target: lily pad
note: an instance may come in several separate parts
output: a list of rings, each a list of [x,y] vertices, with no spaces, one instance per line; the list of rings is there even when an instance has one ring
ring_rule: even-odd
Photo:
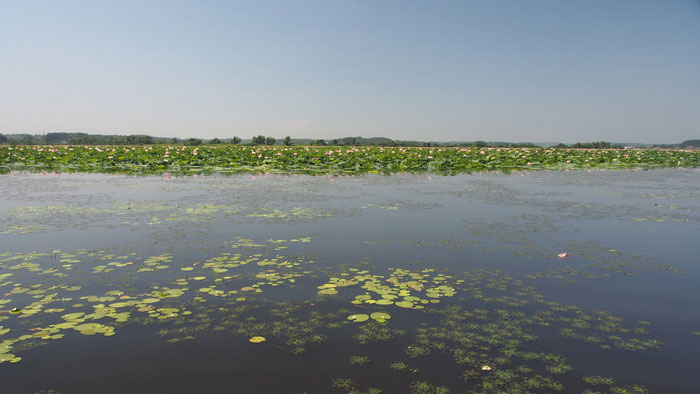
[[[391,317],[388,313],[382,312],[375,312],[370,315],[370,317],[373,319],[379,322],[383,322],[391,318]]]
[[[348,320],[356,322],[362,322],[366,321],[370,318],[369,315],[365,314],[354,314],[347,317]]]

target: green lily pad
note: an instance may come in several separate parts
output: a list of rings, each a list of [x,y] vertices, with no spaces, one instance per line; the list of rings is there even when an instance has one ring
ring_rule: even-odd
[[[354,314],[347,317],[348,320],[356,322],[363,322],[368,320],[369,319],[369,315],[365,314]]]
[[[373,319],[380,322],[383,322],[391,318],[391,317],[388,313],[382,312],[375,312],[370,315],[370,317]]]
[[[9,353],[4,353],[6,354],[0,354],[0,363],[10,361],[16,358],[17,357],[13,354]]]
[[[75,312],[77,313],[72,313],[61,316],[64,320],[75,320],[80,318],[85,314],[82,312]]]

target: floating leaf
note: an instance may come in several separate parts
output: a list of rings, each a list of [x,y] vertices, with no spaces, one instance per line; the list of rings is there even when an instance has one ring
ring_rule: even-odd
[[[375,312],[370,315],[370,317],[373,319],[379,322],[383,322],[391,318],[391,317],[388,313],[382,312]]]
[[[3,353],[5,354],[0,354],[0,363],[6,362],[10,362],[17,357],[13,354],[9,353]]]
[[[369,315],[365,314],[354,314],[347,317],[348,320],[356,322],[363,322],[368,320],[369,319]]]

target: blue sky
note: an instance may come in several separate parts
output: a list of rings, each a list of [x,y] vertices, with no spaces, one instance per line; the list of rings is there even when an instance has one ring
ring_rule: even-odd
[[[700,136],[700,3],[691,0],[567,1],[250,1],[0,1],[0,133],[67,131],[207,138],[250,137],[257,134],[328,139],[349,136],[380,136],[415,140],[561,141],[568,142],[602,140],[622,142],[672,143]]]

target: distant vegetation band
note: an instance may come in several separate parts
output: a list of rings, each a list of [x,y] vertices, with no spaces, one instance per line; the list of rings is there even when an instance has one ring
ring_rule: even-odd
[[[111,146],[41,145],[0,145],[0,172],[8,172],[14,170],[48,170],[61,172],[174,173],[195,173],[202,172],[225,173],[260,172],[316,174],[349,174],[413,172],[445,174],[496,170],[505,171],[555,169],[613,169],[679,167],[700,167],[700,150],[620,149],[522,148],[482,147],[376,147],[354,146],[212,145],[187,146],[179,145],[115,145]]]

